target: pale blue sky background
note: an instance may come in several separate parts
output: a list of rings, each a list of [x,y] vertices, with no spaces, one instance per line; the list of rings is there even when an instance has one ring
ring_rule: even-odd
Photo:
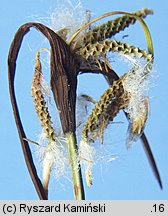
[[[119,156],[115,161],[106,163],[100,163],[95,166],[93,186],[89,190],[85,184],[86,192],[86,199],[168,199],[168,171],[167,167],[168,161],[168,149],[167,136],[168,122],[167,124],[168,114],[167,85],[168,81],[167,74],[167,53],[168,45],[167,40],[168,36],[167,23],[167,16],[168,4],[166,1],[140,0],[135,1],[129,0],[108,0],[104,1],[94,0],[89,1],[84,0],[82,1],[84,9],[90,9],[93,17],[95,17],[109,11],[117,10],[132,11],[138,10],[144,7],[152,8],[156,14],[147,18],[147,24],[149,25],[153,39],[155,51],[155,65],[157,78],[154,83],[155,87],[151,91],[151,104],[149,121],[145,129],[148,138],[160,172],[163,183],[163,190],[161,191],[153,175],[145,154],[139,141],[128,151],[125,149],[125,141],[127,126],[127,121],[122,114],[118,116],[117,121],[123,121],[123,124],[113,124],[108,131],[112,138],[108,138],[107,145],[103,148],[109,150],[111,154]],[[41,17],[45,17],[49,16],[49,12],[57,6],[57,0],[16,0],[14,1],[7,0],[1,1],[0,12],[0,98],[0,139],[1,144],[0,159],[0,199],[38,199],[37,195],[26,167],[21,148],[12,112],[9,96],[7,78],[7,58],[9,46],[18,27],[28,21],[32,21],[34,16]],[[33,72],[35,52],[44,44],[44,38],[34,30],[26,36],[17,64],[16,82],[22,86],[17,87],[17,96],[21,113],[27,135],[32,139],[36,139],[38,131],[38,120],[33,111],[33,104],[30,95],[30,84]],[[79,85],[82,92],[89,93],[96,98],[100,95],[107,86],[101,77],[93,76],[81,76],[79,79]],[[49,199],[73,199],[73,193],[71,185],[68,180],[62,179],[59,183],[51,179]],[[125,32],[130,35],[125,41],[128,39],[130,43],[146,48],[145,40],[141,28],[137,22],[134,32],[134,26]],[[120,39],[126,33],[122,32],[120,36],[115,37]]]

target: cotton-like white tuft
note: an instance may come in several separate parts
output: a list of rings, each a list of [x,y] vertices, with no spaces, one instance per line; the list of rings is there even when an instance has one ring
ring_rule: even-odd
[[[103,165],[107,166],[107,164],[109,164],[117,159],[117,156],[111,153],[112,151],[112,147],[110,146],[111,147],[104,145],[99,145],[101,144],[97,142],[95,143],[90,143],[84,140],[81,140],[79,146],[79,156],[80,164],[84,167],[85,177],[86,183],[88,187],[90,187],[92,186],[93,176],[93,166],[98,165],[102,166]]]
[[[62,29],[66,29],[67,31],[66,39],[70,39],[68,38],[79,28],[85,23],[86,23],[86,19],[87,20],[85,11],[83,9],[81,2],[79,1],[75,4],[68,0],[66,0],[58,2],[58,7],[54,9],[50,16],[50,27],[56,32],[61,30]]]
[[[134,143],[137,139],[139,135],[140,136],[144,128],[148,115],[149,106],[148,97],[150,86],[151,79],[151,75],[149,74],[151,67],[151,62],[147,62],[143,60],[136,59],[126,56],[129,61],[132,65],[132,69],[126,74],[124,78],[123,83],[124,90],[128,93],[129,101],[128,105],[125,108],[125,110],[128,115],[130,122],[129,131],[128,144],[127,142],[128,148],[133,140]]]
[[[67,158],[66,153],[66,149],[64,145],[62,143],[60,138],[60,140],[58,139],[55,141],[51,141],[49,144],[44,132],[42,132],[40,136],[38,150],[38,155],[40,159],[44,172],[47,172],[44,170],[48,169],[46,167],[52,171],[56,177],[58,179],[66,174],[68,161]]]

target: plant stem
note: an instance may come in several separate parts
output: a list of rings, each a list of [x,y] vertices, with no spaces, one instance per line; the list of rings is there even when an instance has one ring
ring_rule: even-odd
[[[82,179],[81,167],[80,166],[78,158],[78,150],[76,141],[76,137],[75,133],[67,133],[66,136],[67,147],[68,151],[68,155],[70,163],[72,175],[72,178],[74,190],[74,196],[75,200],[83,200],[85,199],[84,190]]]

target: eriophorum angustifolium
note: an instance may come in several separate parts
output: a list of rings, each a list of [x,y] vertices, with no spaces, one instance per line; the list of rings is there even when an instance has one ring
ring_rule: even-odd
[[[148,117],[149,103],[148,91],[149,87],[149,79],[154,59],[154,50],[151,35],[148,27],[143,19],[149,15],[153,14],[153,10],[145,8],[141,10],[133,12],[113,11],[102,15],[90,21],[90,11],[84,11],[80,2],[74,6],[70,0],[57,2],[60,4],[50,14],[47,26],[39,22],[30,22],[22,25],[16,33],[10,48],[8,60],[9,66],[9,81],[11,100],[18,131],[21,135],[20,140],[29,171],[38,194],[41,199],[48,199],[48,188],[51,172],[53,172],[58,180],[67,175],[67,167],[70,166],[74,194],[74,198],[78,200],[85,199],[82,174],[81,170],[85,171],[86,184],[90,187],[93,179],[92,172],[93,165],[102,162],[112,162],[116,157],[111,153],[114,140],[111,131],[105,129],[110,128],[120,110],[123,110],[129,122],[127,144],[127,148],[140,137],[155,175],[161,187],[162,186],[159,174],[147,139],[143,131]],[[17,111],[17,103],[15,103],[15,91],[13,86],[16,62],[20,46],[24,35],[27,34],[32,27],[41,32],[49,41],[50,49],[46,48],[42,48],[37,51],[36,58],[35,72],[32,80],[31,91],[33,97],[34,107],[43,129],[37,147],[42,166],[42,183],[40,180],[36,171],[29,147],[25,133]],[[89,95],[85,94],[81,95],[83,99],[83,108],[79,106],[77,94],[80,90],[78,76],[85,73],[89,73],[100,74],[107,82],[106,90],[101,91],[96,101]],[[138,20],[143,28],[146,38],[148,51],[114,38],[119,32],[134,24]],[[124,58],[129,60],[131,66],[127,73],[120,76],[117,73],[121,74],[120,67],[114,69],[108,53],[113,58],[113,54],[120,54]],[[47,51],[50,55],[50,83],[52,95],[50,94],[50,88],[44,78],[41,61],[42,60],[41,51]],[[121,16],[96,26],[93,23],[106,17],[120,14]],[[55,121],[55,115],[52,115],[50,102],[53,95],[54,108],[56,108],[60,122]],[[106,132],[108,131],[110,138],[110,151],[108,150]],[[101,145],[106,149],[109,154],[99,150]]]

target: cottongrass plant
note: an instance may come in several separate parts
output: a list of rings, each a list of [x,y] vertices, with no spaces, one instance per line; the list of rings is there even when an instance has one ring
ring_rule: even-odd
[[[74,192],[74,198],[78,200],[85,199],[81,166],[85,168],[85,176],[87,185],[90,187],[93,181],[92,168],[95,163],[96,153],[95,142],[99,137],[104,144],[104,131],[113,120],[121,109],[125,112],[129,122],[129,132],[127,144],[128,147],[140,137],[151,165],[154,173],[161,187],[162,185],[159,173],[152,153],[149,144],[143,131],[147,120],[149,99],[144,92],[143,89],[147,87],[147,78],[151,71],[154,59],[154,54],[151,35],[147,26],[143,19],[154,12],[146,8],[136,12],[131,13],[119,11],[109,12],[90,21],[90,13],[88,10],[85,17],[80,2],[73,11],[73,6],[70,2],[68,6],[61,6],[54,11],[51,15],[51,23],[48,27],[38,22],[33,22],[27,23],[21,26],[16,33],[10,48],[8,57],[9,77],[9,85],[12,105],[16,123],[21,143],[27,166],[40,199],[48,199],[48,186],[52,169],[56,171],[57,176],[64,175],[66,160],[64,152],[65,146],[62,142],[62,140],[55,129],[45,98],[44,85],[40,56],[41,49],[37,52],[35,70],[33,77],[31,89],[35,110],[39,119],[43,131],[41,140],[45,140],[46,145],[38,144],[43,147],[41,157],[43,166],[42,183],[38,176],[36,168],[34,164],[28,141],[20,118],[15,95],[14,82],[17,56],[24,37],[29,31],[33,27],[42,33],[48,40],[50,44],[50,83],[51,89],[60,118],[61,124],[61,132],[63,139],[66,143],[66,148],[72,175],[72,180]],[[89,96],[85,95],[84,97],[93,104],[93,108],[86,121],[83,125],[81,136],[81,141],[77,141],[76,133],[78,128],[76,121],[77,80],[77,76],[84,73],[93,73],[102,74],[109,83],[109,88],[101,95],[99,100],[95,101]],[[136,23],[137,19],[142,26],[146,37],[148,51],[140,49],[141,48],[116,40],[112,37],[130,26]],[[109,62],[108,57],[109,53],[115,53],[133,59],[137,59],[130,70],[120,77],[116,73]],[[101,25],[95,26],[91,25],[99,20],[114,15],[122,15]],[[145,59],[146,63],[142,65],[140,59]]]

